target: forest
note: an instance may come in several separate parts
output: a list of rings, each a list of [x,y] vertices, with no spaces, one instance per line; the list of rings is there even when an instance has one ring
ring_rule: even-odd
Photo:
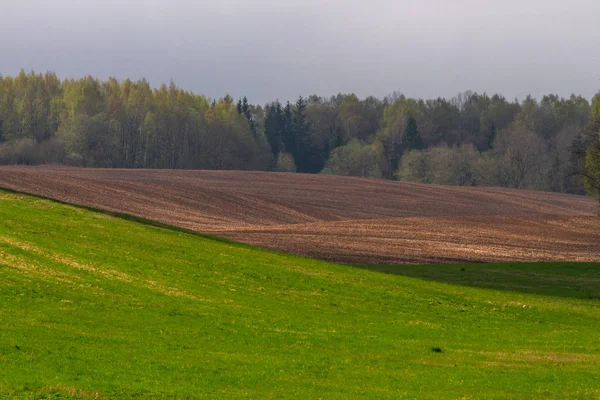
[[[103,81],[90,76],[80,79],[59,79],[55,73],[21,72],[16,76],[0,76],[0,164],[59,164],[85,167],[255,170],[334,174],[450,185],[477,186],[496,186],[582,194],[587,192],[599,194],[600,182],[600,92],[591,102],[578,94],[565,98],[555,95],[509,100],[499,94],[489,95],[467,91],[449,99],[413,99],[396,92],[381,99],[373,97],[359,98],[353,94],[340,94],[326,98],[315,95],[284,103],[274,101],[264,105],[250,104],[246,97],[237,100],[228,95],[215,100],[181,89],[173,83],[154,88],[145,80],[134,81],[111,78]]]

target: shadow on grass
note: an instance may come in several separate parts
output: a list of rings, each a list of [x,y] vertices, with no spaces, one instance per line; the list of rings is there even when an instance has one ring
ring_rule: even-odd
[[[357,265],[353,267],[390,274],[399,275],[444,283],[482,288],[552,296],[569,297],[589,300],[600,301],[600,263],[552,262],[548,263],[520,263],[439,265]]]

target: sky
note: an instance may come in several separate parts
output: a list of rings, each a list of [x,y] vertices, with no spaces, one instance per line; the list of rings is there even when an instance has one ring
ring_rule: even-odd
[[[0,75],[15,75],[21,68],[38,72],[53,71],[63,78],[90,75],[104,79],[110,76],[137,79],[144,77],[155,87],[172,80],[180,87],[215,98],[229,94],[236,98],[246,95],[252,103],[263,103],[277,99],[284,101],[312,94],[327,96],[342,93],[382,97],[394,91],[421,98],[451,97],[466,90],[502,94],[510,99],[554,93],[565,96],[575,93],[591,98],[600,88],[600,0],[304,0],[299,2],[280,0],[127,0],[0,0]]]

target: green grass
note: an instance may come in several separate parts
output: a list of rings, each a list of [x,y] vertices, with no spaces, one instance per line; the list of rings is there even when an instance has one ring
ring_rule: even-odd
[[[266,398],[333,399],[463,398],[467,399],[546,398],[600,399],[600,266],[596,264],[409,266],[355,268],[261,250],[156,226],[151,226],[46,200],[0,191],[0,398],[76,399],[81,398]]]

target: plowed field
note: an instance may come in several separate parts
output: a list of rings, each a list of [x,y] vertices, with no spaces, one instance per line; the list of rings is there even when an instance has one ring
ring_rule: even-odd
[[[597,215],[598,207],[590,197],[496,188],[461,188],[331,176],[254,172],[84,169],[57,167],[0,167],[0,186],[77,204],[130,214],[273,249],[335,261],[351,263],[376,263],[486,261],[600,261],[600,219]]]

